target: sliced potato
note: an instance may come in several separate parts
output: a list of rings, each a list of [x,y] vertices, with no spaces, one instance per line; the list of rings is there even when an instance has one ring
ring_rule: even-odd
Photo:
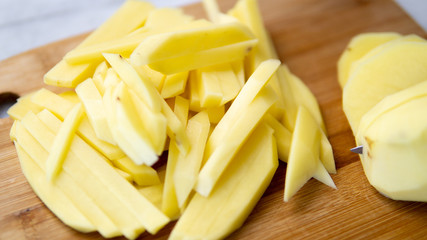
[[[401,37],[401,35],[396,33],[390,32],[383,32],[379,33],[368,33],[360,34],[355,37],[351,39],[345,50],[340,57],[337,67],[338,69],[338,81],[342,89],[348,80],[350,68],[353,62],[357,61],[365,55],[370,51],[380,45],[387,42]]]
[[[68,152],[73,138],[83,115],[83,109],[81,104],[77,104],[69,113],[64,120],[55,138],[48,157],[46,161],[46,174],[48,179],[52,181],[60,172],[62,168],[63,161],[64,161]]]
[[[241,226],[258,201],[269,184],[278,165],[276,145],[273,136],[273,130],[263,123],[254,130],[248,140],[237,154],[208,198],[196,193],[172,231],[169,239],[222,239],[234,231]]]
[[[386,48],[369,58],[359,65],[358,69],[351,75],[343,91],[343,108],[354,134],[356,134],[361,117],[386,96],[425,80],[427,73],[427,42],[405,42],[401,41]],[[400,80],[405,78],[405,81]]]
[[[315,119],[311,115],[311,113],[302,106],[300,106],[298,112],[297,119],[294,132],[292,138],[292,142],[290,150],[286,173],[284,196],[284,201],[287,202],[307,181],[313,177],[327,185],[335,189],[336,187],[332,179],[318,157],[320,149],[320,138],[321,130]]]

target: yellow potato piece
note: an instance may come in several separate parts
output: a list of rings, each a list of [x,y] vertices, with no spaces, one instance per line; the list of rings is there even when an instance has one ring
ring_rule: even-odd
[[[284,107],[286,110],[282,116],[277,119],[282,122],[284,126],[292,132],[295,126],[295,122],[297,114],[298,108],[297,102],[295,98],[294,94],[298,94],[293,92],[291,84],[291,73],[289,69],[286,65],[282,64],[277,71],[277,77],[279,80],[280,88],[282,92]]]
[[[79,137],[75,137],[71,146],[71,151],[68,156],[73,159],[64,162],[64,170],[70,174],[74,174],[80,176],[76,180],[82,181],[81,185],[98,197],[97,203],[103,205],[103,207],[110,210],[110,214],[117,214],[115,220],[119,221],[123,220],[123,222],[115,222],[122,224],[124,233],[127,237],[134,238],[143,230],[142,226],[153,234],[163,227],[169,220],[166,216],[162,213],[145,198],[139,194],[137,190],[117,173],[114,168],[110,166],[102,156],[83,141]],[[44,148],[49,148],[53,142],[53,137],[46,133],[50,132],[48,128],[35,116],[24,124],[35,138],[42,144]],[[110,197],[115,198],[110,201],[104,201]],[[104,185],[97,187],[95,183]],[[114,207],[113,202],[119,204]],[[117,209],[122,209],[122,211],[117,211]],[[48,127],[56,127],[52,125]]]
[[[206,147],[204,160],[205,162],[199,174],[197,184],[195,188],[196,191],[203,196],[209,196],[209,195],[219,180],[224,171],[232,160],[234,155],[236,154],[250,134],[266,113],[277,100],[273,90],[269,86],[265,86],[261,91],[240,114],[240,115],[235,122],[230,123],[230,125],[221,125],[226,129],[227,133],[215,147],[212,145],[207,145]],[[221,122],[220,122],[215,129],[208,141],[210,140]],[[231,108],[230,108],[224,116],[225,119]]]
[[[278,165],[276,144],[273,137],[273,130],[264,124],[260,124],[254,131],[230,164],[209,197],[205,197],[196,193],[172,231],[169,239],[223,239],[241,226],[256,204],[269,184],[276,170]]]
[[[358,133],[358,142],[363,145],[363,154],[361,158],[365,173],[371,185],[384,195],[395,200],[418,201],[427,202],[427,179],[425,173],[427,168],[425,143],[426,145],[427,115],[425,109],[427,102],[427,88],[426,81],[422,83],[396,93],[385,98],[373,108],[365,114],[366,118],[362,117],[362,122],[367,121],[366,128],[359,128]],[[424,89],[422,95],[420,89]]]
[[[184,94],[190,101],[190,110],[198,112],[202,111],[203,108],[201,106],[199,93],[199,89],[197,76],[197,72],[195,69],[194,71],[190,71],[188,81],[186,92]]]
[[[240,88],[242,88],[246,81],[245,76],[244,66],[244,62],[239,60],[235,61],[230,63],[233,70],[240,85]]]
[[[100,74],[95,75],[94,73],[94,76],[91,78],[94,83],[97,90],[101,96],[103,95],[105,91],[104,82],[105,77],[101,77],[103,76]]]
[[[149,36],[157,34],[185,28],[192,26],[196,27],[200,25],[205,25],[207,21],[201,20],[193,21],[193,17],[188,15],[183,14],[182,10],[165,8],[153,9],[149,11],[145,24],[141,27],[123,36],[94,44],[73,50],[66,54],[65,58],[69,63],[80,64],[103,60],[102,53],[116,53],[128,57],[132,52],[143,40]]]
[[[264,26],[261,13],[259,9],[258,4],[256,0],[239,0],[235,5],[229,12],[228,14],[233,16],[250,28],[251,30],[259,41],[259,44],[255,48],[256,54],[260,54],[260,59],[263,60],[269,59],[271,58],[278,59],[277,53],[275,51],[274,46],[270,37],[269,36],[267,31]]]
[[[417,35],[413,34],[409,34],[409,35],[402,36],[379,45],[368,52],[358,60],[353,62],[350,67],[348,75],[349,79],[353,73],[354,72],[358,69],[360,65],[363,65],[366,60],[388,48],[392,46],[401,42],[425,42],[425,40]]]
[[[72,176],[65,171],[56,179],[55,183],[50,182],[46,177],[45,169],[48,153],[40,144],[21,124],[18,124],[18,145],[17,149],[23,170],[28,180],[37,194],[50,209],[65,223],[80,231],[85,231],[85,227],[78,226],[87,224],[87,221],[94,226],[90,231],[98,231],[105,237],[113,237],[121,235],[119,229],[105,213],[93,200],[78,184],[72,177]],[[87,220],[81,219],[72,225],[67,223],[80,214],[82,214]],[[45,110],[40,113],[45,118],[53,115]],[[61,205],[60,210],[51,204],[57,205]],[[58,199],[60,195],[64,195],[63,199]],[[64,213],[56,213],[60,211]]]
[[[166,77],[165,75],[161,73],[150,68],[149,66],[145,65],[143,66],[134,66],[134,69],[137,71],[141,78],[146,78],[150,80],[158,91],[160,92],[161,91],[163,87],[164,81]]]
[[[161,209],[162,203],[163,184],[157,184],[153,185],[140,188],[137,190],[145,197],[154,205],[159,209]]]
[[[31,101],[40,107],[48,109],[58,117],[62,119],[64,119],[69,112],[73,107],[74,106],[73,102],[67,100],[48,90],[44,88],[43,88],[31,95]]]
[[[315,119],[318,124],[322,129],[325,134],[326,134],[326,130],[318,103],[315,97],[308,87],[295,75],[291,73],[288,80],[290,81],[291,90],[295,99],[295,103],[299,106],[304,106],[310,113]]]
[[[119,10],[84,40],[76,49],[80,49],[84,47],[118,38],[123,36],[134,30],[144,24],[149,12],[154,8],[151,3],[133,0],[127,0]],[[82,81],[91,76],[95,70],[96,66],[100,62],[77,65],[72,65],[64,60],[62,60],[57,64],[48,72],[44,75],[44,82],[49,85],[64,87],[74,87]]]
[[[276,140],[277,146],[278,156],[281,161],[286,162],[288,158],[289,154],[292,136],[292,133],[285,127],[274,117],[270,114],[266,114],[264,117],[264,122],[268,124],[274,131],[274,136]]]
[[[108,62],[130,89],[131,88],[138,96],[142,100],[155,112],[159,112],[161,108],[161,97],[158,92],[154,85],[149,80],[145,78],[141,78],[137,72],[128,61],[120,55],[116,54],[104,54],[104,56]]]
[[[365,59],[364,64],[360,63],[359,67],[353,73],[349,79],[343,91],[343,108],[354,134],[356,134],[361,117],[386,96],[413,85],[426,80],[427,70],[427,42],[409,42],[401,41],[386,48],[369,58]]]
[[[363,138],[361,134],[368,129],[377,118],[386,113],[394,109],[415,99],[423,97],[427,95],[427,80],[419,83],[410,87],[395,93],[386,97],[377,104],[367,113],[362,117],[358,133],[356,136],[356,142]]]
[[[219,92],[222,97],[220,100],[219,104],[214,105],[210,106],[204,106],[202,98],[201,107],[215,107],[223,105],[229,102],[235,98],[241,89],[242,86],[237,77],[231,64],[229,63],[222,64],[208,67],[197,70],[201,72],[201,77],[202,82],[204,77],[209,78],[213,78],[217,83],[218,89],[219,87]],[[202,96],[202,95],[199,91],[199,95]]]
[[[117,86],[122,80],[120,78],[117,74],[115,70],[111,68],[110,67],[107,71],[103,84],[104,84],[104,95],[107,88],[113,88]]]
[[[95,70],[96,64],[92,64],[88,63],[86,64],[72,65],[63,60],[60,61],[44,75],[44,82],[48,85],[63,87],[72,88],[76,86],[88,77],[90,77]]]
[[[225,63],[231,61],[235,61],[240,60],[251,51],[253,46],[257,44],[258,40],[256,39],[252,39],[216,48],[204,50],[197,52],[193,54],[182,55],[175,57],[162,60],[155,62],[149,64],[150,67],[165,74],[173,74],[179,72],[187,71],[208,66],[220,64]]]
[[[234,100],[227,112],[218,124],[215,129],[215,130],[209,138],[207,145],[207,152],[211,154],[212,149],[216,147],[223,139],[229,132],[229,127],[234,125],[237,119],[240,118],[241,114],[259,93],[268,82],[270,78],[275,72],[280,64],[279,60],[268,60],[263,62],[251,76],[238,95]]]
[[[135,93],[135,92],[123,85],[123,88],[120,93],[120,101],[124,104],[122,104],[126,111],[128,117],[133,118],[132,122],[133,121],[141,131],[146,133],[139,133],[143,135],[147,134],[157,155],[161,155],[162,151],[163,151],[167,136],[166,132],[167,126],[167,121],[164,115],[160,112],[154,113]]]
[[[255,46],[253,50],[246,59],[247,75],[252,74],[262,61],[269,59],[279,59],[271,39],[267,31],[264,26],[261,13],[256,0],[239,0],[228,13],[236,18],[250,29],[259,41],[259,43]],[[273,107],[272,111],[274,111],[277,118],[281,117],[287,110],[284,100],[283,91],[280,86],[280,80],[276,73],[272,78],[269,84],[274,90],[279,99],[279,101]]]
[[[224,97],[220,84],[220,80],[216,73],[212,71],[204,71],[200,69],[197,72],[197,78],[198,94],[200,101],[200,107],[205,108],[212,107],[216,107],[221,105],[222,100]]]
[[[168,156],[164,184],[162,199],[162,205],[161,209],[167,216],[174,220],[180,216],[180,209],[178,205],[174,181],[173,177],[175,172],[177,162],[180,155],[180,151],[175,140],[171,140],[169,144]],[[188,116],[189,110],[189,102],[187,99],[177,96],[175,100],[174,112],[181,123],[186,127],[187,123]]]
[[[90,77],[77,86],[75,89],[76,92],[84,106],[86,114],[94,130],[97,137],[102,140],[112,144],[117,145],[113,137],[107,122],[107,119],[103,103],[101,94],[98,90],[94,81]]]
[[[50,210],[65,224],[81,232],[91,232],[96,230],[95,226],[86,218],[83,214],[65,194],[61,188],[53,184],[48,181],[44,172],[35,162],[23,149],[19,141],[14,143],[17,151],[23,173],[37,195]]]
[[[76,91],[64,91],[66,92],[62,92],[58,94],[61,97],[73,103],[74,104],[81,103],[81,102],[78,96],[75,92]]]
[[[181,214],[181,211],[178,204],[173,176],[174,176],[176,164],[180,155],[180,152],[175,141],[171,139],[169,146],[167,164],[165,179],[163,191],[162,202],[162,206],[161,208],[163,213],[168,216],[171,220],[175,220],[179,218]]]
[[[112,97],[112,104],[114,124],[111,126],[113,135],[118,145],[135,164],[145,164],[149,166],[153,165],[158,160],[158,156],[147,133],[144,129],[141,129],[136,117],[128,115],[134,113],[127,111],[124,105],[123,101],[125,101],[121,93],[124,87],[123,83],[119,84]]]
[[[401,35],[396,33],[390,32],[376,32],[372,33],[366,33],[360,34],[351,39],[345,50],[340,57],[337,64],[338,72],[338,81],[342,89],[344,87],[347,81],[352,63],[360,59],[370,51],[380,45],[387,42],[401,37]]]
[[[127,157],[125,157],[120,159],[113,161],[113,164],[117,167],[131,176],[133,181],[140,186],[144,186],[160,184],[160,180],[156,170],[146,165],[136,165],[132,160]]]
[[[94,130],[90,123],[88,118],[84,116],[77,130],[78,134],[82,138],[105,156],[111,160],[117,159],[123,157],[124,153],[118,147],[97,138]],[[36,104],[47,109],[53,113],[61,119],[64,119],[65,117],[74,105],[73,103],[61,97],[46,89],[41,89],[32,96],[31,101]]]
[[[180,121],[183,125],[185,127],[187,126],[189,110],[189,101],[186,99],[180,96],[177,96],[175,99],[174,112],[176,115],[176,116]]]
[[[26,95],[25,95],[18,98],[16,103],[7,110],[7,114],[13,119],[16,120],[20,120],[25,116],[27,112],[31,111],[35,113],[37,113],[44,109],[31,101],[32,95],[35,93],[31,93]]]
[[[130,210],[126,209],[122,202],[112,193],[107,185],[102,183],[102,179],[93,174],[89,164],[82,164],[82,161],[87,161],[91,156],[76,153],[82,149],[77,150],[76,143],[80,140],[76,137],[73,141],[70,153],[68,154],[63,166],[64,172],[67,172],[90,196],[95,202],[117,225],[122,234],[129,238],[134,238],[144,231],[144,229]],[[45,149],[50,148],[53,143],[54,135],[35,115],[23,121],[25,127],[43,147]],[[122,178],[114,168],[107,164],[105,160],[101,159],[103,164],[107,165],[113,175],[107,176],[113,178],[115,176],[128,184],[130,184]],[[123,211],[117,211],[117,209],[121,209]],[[111,199],[110,201],[106,201],[106,199]]]
[[[151,36],[144,40],[134,51],[130,56],[132,63],[138,66],[149,64],[150,67],[165,74],[170,74],[187,71],[203,67],[231,61],[243,58],[250,49],[257,41],[253,36],[250,31],[242,25],[237,23],[228,23],[224,24],[220,24],[189,30],[179,31]]]
[[[184,154],[190,149],[190,145],[188,137],[186,134],[185,130],[185,126],[171,109],[164,99],[162,99],[162,112],[165,116],[167,119],[167,133],[170,139],[175,141],[180,151]]]
[[[134,182],[133,181],[133,178],[132,177],[129,173],[125,172],[118,168],[115,168],[115,169],[119,174],[120,175],[130,183]]]
[[[187,154],[181,154],[178,158],[176,164],[173,178],[174,180],[175,190],[178,202],[178,206],[183,209],[191,192],[196,183],[199,172],[202,164],[204,151],[210,128],[210,124],[208,114],[203,111],[192,117],[188,122],[186,132],[190,140],[191,148]]]
[[[128,87],[132,89],[141,100],[145,102],[154,113],[162,112],[167,120],[167,133],[171,139],[176,139],[181,150],[185,152],[189,149],[189,144],[188,139],[185,133],[185,129],[177,118],[164,99],[160,95],[151,82],[141,79],[136,71],[126,60],[119,55],[115,54],[104,54],[107,60],[112,66]],[[126,147],[123,143],[122,148]],[[155,159],[151,158],[150,162]],[[132,159],[137,157],[135,155]]]
[[[309,111],[312,117],[314,118],[321,129],[320,148],[320,158],[324,166],[329,173],[336,173],[336,170],[332,147],[326,135],[327,131],[321,114],[320,108],[315,97],[308,87],[296,76],[290,73],[289,78],[289,83],[295,99],[294,101],[297,106],[302,106]],[[296,122],[296,116],[295,119]]]
[[[222,119],[225,114],[225,105],[223,105],[218,107],[208,108],[207,108],[202,111],[206,111],[209,117],[210,122],[214,124],[215,124],[219,123],[221,119]]]
[[[321,131],[320,148],[320,159],[322,163],[329,173],[333,174],[337,173],[334,158],[332,146],[328,139],[328,138],[325,133],[326,132]]]
[[[102,61],[96,68],[92,78],[97,89],[101,95],[101,97],[104,93],[105,89],[104,83],[104,80],[107,74],[107,72],[109,68],[106,62],[107,61]]]
[[[306,182],[313,177],[325,184],[333,188],[336,188],[335,184],[325,168],[319,159],[320,143],[320,138],[321,130],[315,119],[311,115],[311,114],[304,106],[300,106],[298,111],[295,129],[293,133],[290,151],[286,172],[284,195],[284,200],[285,202],[289,201]]]
[[[177,96],[181,94],[185,91],[186,86],[188,77],[189,76],[189,72],[180,72],[182,73],[177,73],[169,75],[166,75],[165,80],[164,78],[164,83],[161,90],[161,95],[164,99],[169,98]]]
[[[67,115],[64,120],[55,138],[48,157],[46,161],[46,173],[47,177],[51,182],[59,174],[62,168],[63,161],[64,161],[68,152],[73,138],[83,115],[83,109],[81,104],[76,104]]]

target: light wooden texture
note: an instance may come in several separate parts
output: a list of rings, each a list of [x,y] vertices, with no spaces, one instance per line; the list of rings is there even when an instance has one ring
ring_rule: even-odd
[[[352,36],[362,32],[377,31],[394,31],[404,34],[414,33],[426,37],[426,33],[409,18],[394,2],[387,0],[366,1],[342,0],[262,0],[260,4],[265,23],[271,35],[281,60],[310,87],[319,101],[333,147],[338,173],[332,176],[338,188],[334,190],[312,179],[287,203],[283,203],[283,193],[285,165],[281,163],[270,186],[241,229],[231,235],[229,239],[344,239],[348,238],[357,239],[425,239],[427,235],[427,203],[393,201],[382,196],[371,187],[365,177],[357,155],[350,152],[349,148],[354,146],[353,136],[341,108],[341,91],[337,82],[336,65],[339,56]],[[43,205],[32,191],[21,172],[15,150],[9,138],[10,119],[0,119],[0,239],[101,239],[98,233],[82,234],[65,226]],[[51,67],[69,50],[82,40],[83,35],[72,38],[30,51],[6,60],[0,63],[0,92],[11,91],[23,94],[42,87],[42,76]],[[172,222],[155,236],[144,233],[140,239],[166,239],[174,224]],[[187,6],[185,10],[198,16],[203,16],[200,5]],[[235,2],[223,0],[221,4],[224,10],[230,8]]]

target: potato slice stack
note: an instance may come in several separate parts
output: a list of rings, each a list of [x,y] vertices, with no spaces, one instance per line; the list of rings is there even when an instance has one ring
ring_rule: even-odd
[[[170,239],[195,238],[216,239],[225,237],[241,226],[269,184],[278,166],[278,158],[288,163],[283,200],[287,201],[312,177],[335,188],[329,173],[335,173],[335,163],[318,104],[309,89],[278,60],[272,43],[265,29],[256,0],[241,0],[226,14],[220,12],[215,1],[203,1],[210,20],[195,19],[178,9],[157,9],[147,3],[134,0],[128,0],[114,15],[47,73],[44,79],[46,84],[75,89],[57,94],[44,88],[23,97],[9,110],[9,114],[16,120],[11,130],[11,138],[15,143],[23,171],[35,191],[50,209],[66,224],[82,232],[97,231],[105,237],[124,236],[132,240],[144,231],[154,234],[172,220],[180,219],[171,234]],[[159,166],[159,156],[168,151],[166,164]]]
[[[359,155],[367,178],[372,186],[376,188],[381,194],[395,200],[420,201],[427,202],[427,179],[425,173],[427,166],[427,160],[425,152],[427,127],[425,119],[427,115],[425,110],[427,87],[427,43],[425,39],[414,34],[406,35],[390,32],[361,33],[352,39],[338,61],[338,71],[339,81],[343,90],[343,109],[351,127],[358,146],[363,146],[363,153]]]

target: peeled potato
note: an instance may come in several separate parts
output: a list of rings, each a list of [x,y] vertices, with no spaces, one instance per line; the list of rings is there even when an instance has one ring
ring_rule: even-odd
[[[339,83],[342,88],[344,87],[347,81],[352,63],[356,61],[362,57],[370,51],[376,47],[384,43],[400,37],[401,35],[396,33],[388,32],[383,33],[366,33],[358,35],[352,39],[341,56],[338,62],[338,79]]]
[[[354,70],[343,90],[343,108],[354,134],[356,133],[362,116],[386,96],[411,86],[425,80],[427,75],[427,42],[400,42],[391,46],[364,60],[360,65],[358,69]]]
[[[363,155],[361,158],[365,173],[370,183],[380,192],[386,196],[396,200],[427,201],[427,155],[427,111],[425,107],[427,104],[427,81],[389,96],[385,98],[365,115],[362,119],[357,138],[358,143],[363,145]]]

